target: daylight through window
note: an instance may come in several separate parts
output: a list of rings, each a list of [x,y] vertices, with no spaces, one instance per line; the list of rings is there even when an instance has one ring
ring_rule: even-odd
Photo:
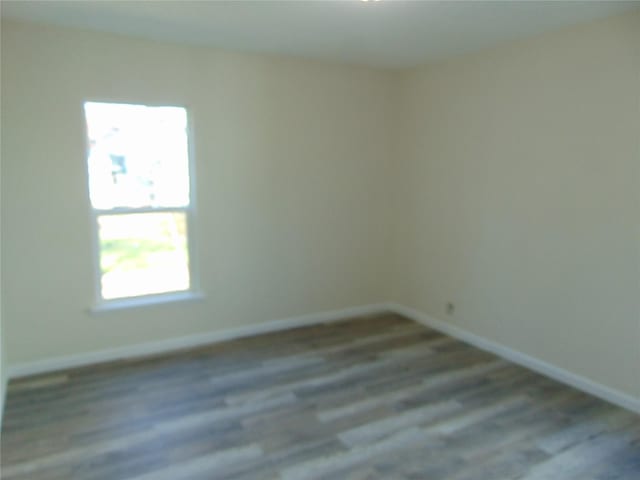
[[[84,105],[88,135],[88,156],[89,190],[96,231],[96,240],[99,301],[191,290],[193,281],[189,266],[191,257],[188,234],[192,192],[190,187],[189,164],[189,145],[186,109],[179,107],[155,107],[140,105],[88,102]]]

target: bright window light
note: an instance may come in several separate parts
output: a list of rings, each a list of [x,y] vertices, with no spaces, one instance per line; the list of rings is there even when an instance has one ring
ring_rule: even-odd
[[[88,138],[88,171],[90,199],[96,232],[97,296],[99,302],[173,292],[183,292],[192,289],[193,281],[190,266],[193,253],[190,248],[189,227],[192,206],[189,169],[189,144],[186,109],[179,107],[155,107],[140,105],[88,102],[84,104]]]

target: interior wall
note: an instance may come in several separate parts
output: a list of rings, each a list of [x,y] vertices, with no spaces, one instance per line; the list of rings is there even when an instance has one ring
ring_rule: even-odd
[[[640,14],[607,19],[408,72],[403,81],[401,140],[403,147],[399,214],[395,222],[396,253],[391,296],[394,300],[462,328],[615,389],[640,397],[640,146]],[[446,314],[449,301],[454,304],[453,314]]]
[[[2,241],[3,235],[2,226],[0,223],[0,432],[2,423],[8,378],[5,343],[6,338],[3,323],[3,304],[2,300],[3,296],[2,256],[1,254],[2,248]],[[0,212],[2,212],[2,196],[1,186],[2,182],[1,153],[0,151]],[[0,61],[0,92],[1,90],[2,66]],[[2,102],[1,94],[0,97],[0,106]],[[0,118],[0,132],[2,127]]]
[[[8,381],[8,376],[5,343],[5,336],[2,317],[2,295],[0,289],[0,426],[1,428],[6,396],[6,392]]]
[[[236,54],[129,39],[117,36],[5,22],[2,29],[2,244],[5,314],[9,361],[13,364],[227,328],[296,315],[393,300],[615,389],[640,397],[640,187],[640,14],[597,21],[408,72],[388,72],[273,57]],[[84,99],[187,105],[194,126],[198,193],[197,242],[205,301],[91,315],[93,280],[81,106]],[[452,315],[445,313],[448,301],[456,306]]]
[[[2,277],[0,274],[0,426],[1,428],[6,394],[6,389],[8,381],[6,355],[6,350],[4,346],[5,342],[5,337],[3,323],[3,317],[2,310],[3,312],[2,299]],[[0,254],[0,273],[1,271],[2,259]],[[0,235],[0,251],[1,249],[1,239],[2,235]],[[0,196],[0,212],[1,210],[1,194]]]
[[[384,296],[380,262],[388,239],[384,172],[388,172],[392,74],[378,70],[275,57],[225,53],[210,49],[170,45],[104,34],[15,22],[2,22],[2,265],[8,357],[11,364],[105,349],[377,302]],[[198,263],[205,300],[92,314],[94,284],[82,106],[85,100],[186,105],[193,125],[196,158]]]

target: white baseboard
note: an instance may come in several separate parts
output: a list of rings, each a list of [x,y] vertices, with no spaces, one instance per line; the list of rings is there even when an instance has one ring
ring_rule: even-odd
[[[372,304],[343,309],[310,314],[256,324],[220,331],[207,332],[181,337],[110,349],[53,358],[8,366],[8,375],[11,379],[111,361],[141,357],[164,353],[177,350],[186,349],[249,336],[323,323],[327,323],[357,317],[371,315],[386,311],[386,304]]]
[[[435,318],[412,308],[388,302],[386,310],[391,311],[403,316],[481,349],[489,352],[573,387],[634,412],[640,414],[640,399],[598,383],[585,377],[571,372],[478,335],[452,324]]]
[[[192,348],[208,344],[260,334],[323,323],[331,322],[386,312],[393,312],[513,362],[612,403],[640,414],[640,399],[603,385],[584,377],[470,332],[462,328],[435,318],[412,308],[394,303],[381,303],[311,314],[240,327],[228,330],[201,333],[193,335],[112,349],[54,358],[9,366],[7,375],[10,379],[116,360],[154,355],[176,350]]]

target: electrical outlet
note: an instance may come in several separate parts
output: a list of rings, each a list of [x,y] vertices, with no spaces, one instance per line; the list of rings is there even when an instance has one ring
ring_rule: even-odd
[[[447,315],[451,315],[453,314],[455,309],[455,305],[451,302],[448,302],[446,305],[446,311]]]

